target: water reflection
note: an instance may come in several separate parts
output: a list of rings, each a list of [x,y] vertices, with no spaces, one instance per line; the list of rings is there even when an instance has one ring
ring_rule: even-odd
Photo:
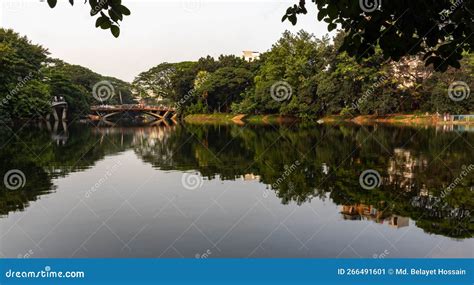
[[[49,121],[46,122],[47,128],[48,130],[51,134],[51,139],[58,145],[65,145],[68,139],[69,135],[68,131],[67,122],[63,120],[60,122],[56,120],[55,122],[54,120],[53,127]]]
[[[392,227],[398,228],[405,227],[409,225],[409,218],[403,217],[396,215],[391,215],[387,216],[385,212],[379,210],[371,205],[357,204],[353,205],[343,205],[341,208],[341,213],[344,219],[349,220],[367,220],[375,222],[381,224],[387,224]]]
[[[474,134],[469,132],[451,132],[434,128],[422,129],[386,127],[322,126],[294,127],[278,126],[214,126],[170,125],[150,127],[87,127],[83,125],[75,125],[58,132],[58,128],[39,129],[35,127],[22,129],[12,136],[7,133],[2,138],[0,155],[1,163],[0,172],[4,173],[10,169],[20,169],[28,176],[25,187],[17,191],[0,190],[0,214],[4,217],[15,211],[28,211],[28,205],[43,195],[57,191],[52,180],[64,177],[72,173],[89,169],[104,158],[131,150],[144,162],[150,164],[156,169],[168,171],[197,171],[208,181],[217,179],[247,182],[252,181],[266,185],[267,189],[260,197],[276,196],[283,205],[294,204],[303,205],[314,199],[324,200],[329,199],[340,207],[340,213],[345,220],[368,220],[398,228],[409,226],[411,219],[415,225],[426,232],[460,239],[471,238],[474,232],[473,220],[470,214],[474,207],[474,198],[472,187],[474,180],[473,172],[457,181],[461,171],[474,162],[473,144]],[[382,177],[381,186],[372,190],[364,190],[359,184],[359,174],[368,168],[378,171]],[[444,190],[456,180],[456,186],[448,193]]]

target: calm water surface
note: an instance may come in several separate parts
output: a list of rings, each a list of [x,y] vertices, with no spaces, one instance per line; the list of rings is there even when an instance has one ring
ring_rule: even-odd
[[[419,129],[375,126],[367,127],[343,126],[173,126],[101,128],[79,125],[69,127],[67,133],[52,133],[45,128],[29,127],[2,131],[0,140],[1,176],[11,170],[19,170],[25,174],[26,184],[18,190],[9,190],[3,182],[0,191],[0,255],[4,257],[194,257],[375,257],[384,258],[407,257],[474,257],[474,225],[471,213],[474,209],[474,132],[429,128]],[[367,170],[380,175],[380,181],[375,175],[375,188],[361,186],[360,175]]]

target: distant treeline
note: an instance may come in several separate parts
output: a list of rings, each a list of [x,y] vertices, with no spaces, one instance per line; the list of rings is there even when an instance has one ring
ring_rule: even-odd
[[[51,111],[50,102],[54,96],[63,97],[69,104],[70,115],[76,117],[87,114],[90,105],[99,103],[92,95],[92,90],[95,84],[102,81],[109,81],[114,88],[114,95],[109,99],[108,103],[118,102],[120,93],[123,101],[129,103],[133,101],[130,84],[115,78],[103,76],[81,66],[69,64],[57,59],[50,58],[48,50],[38,45],[32,44],[26,37],[22,37],[12,30],[0,29],[0,121],[6,123],[16,119],[35,118],[44,116]]]
[[[222,55],[216,59],[210,56],[202,58],[195,62],[162,63],[138,75],[132,84],[110,77],[103,76],[81,66],[69,64],[57,59],[50,58],[47,49],[35,44],[11,30],[0,29],[0,121],[7,122],[17,119],[45,116],[50,110],[50,102],[54,96],[62,96],[68,102],[71,116],[87,115],[90,105],[103,103],[93,97],[93,87],[101,81],[108,81],[114,88],[114,96],[106,96],[106,104],[132,103],[139,99],[145,102],[176,105],[183,115],[197,113],[215,113],[276,114],[289,115],[305,118],[315,118],[326,115],[339,114],[347,115],[368,114],[407,113],[411,112],[468,113],[473,110],[474,96],[470,96],[469,86],[474,82],[474,55],[465,53],[459,69],[449,69],[442,74],[424,66],[423,61],[416,55],[389,62],[383,60],[381,49],[376,49],[374,54],[360,61],[337,50],[342,43],[343,34],[339,33],[332,41],[327,37],[318,39],[303,30],[295,34],[286,31],[270,50],[261,54],[260,59],[250,62],[234,55]],[[449,88],[456,82],[461,82],[460,89]],[[448,95],[456,96],[455,100]]]
[[[360,61],[337,50],[342,43],[343,33],[339,33],[332,41],[327,37],[318,39],[303,30],[295,34],[286,31],[269,51],[262,54],[259,60],[248,62],[234,55],[222,55],[216,59],[209,56],[200,59],[196,62],[162,63],[138,75],[133,83],[133,87],[143,100],[164,102],[178,105],[184,114],[224,112],[252,114],[280,114],[311,118],[332,114],[382,114],[402,112],[433,112],[467,113],[474,109],[474,96],[469,96],[466,86],[472,86],[474,74],[474,55],[465,53],[459,69],[449,69],[444,73],[434,72],[432,68],[425,67],[422,58],[416,55],[403,58],[396,62],[384,60],[380,49],[375,49],[375,53]],[[456,100],[449,97],[450,88],[455,86],[451,91]]]

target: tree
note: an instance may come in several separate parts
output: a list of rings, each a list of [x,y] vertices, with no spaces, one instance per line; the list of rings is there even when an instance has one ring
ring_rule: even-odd
[[[455,100],[455,95],[448,91],[450,86],[457,84],[454,82],[462,82],[466,84],[466,86],[473,86],[474,82],[474,54],[465,54],[461,62],[462,64],[460,69],[449,68],[445,73],[435,72],[431,76],[423,81],[421,91],[420,109],[427,111],[437,112],[442,113],[446,112],[454,114],[467,114],[473,110],[474,110],[474,97],[466,89],[459,99],[461,100]]]
[[[422,53],[426,65],[432,65],[438,70],[446,72],[448,65],[459,69],[463,51],[472,52],[474,45],[474,24],[474,1],[463,1],[437,0],[415,1],[347,0],[312,0],[318,7],[318,20],[328,23],[328,31],[335,30],[339,25],[346,33],[341,50],[359,59],[373,55],[377,46],[381,48],[385,58],[397,61],[404,56]],[[288,8],[282,20],[287,20],[296,25],[298,14],[307,14],[306,0],[300,0],[298,4]]]
[[[49,73],[49,83],[51,94],[51,96],[63,97],[68,104],[68,111],[72,116],[87,115],[89,111],[90,103],[87,99],[91,97],[89,92],[82,86],[75,83],[58,69],[51,69]]]
[[[57,59],[49,58],[47,49],[31,43],[26,37],[22,37],[11,30],[0,29],[0,122],[9,123],[16,119],[26,119],[42,117],[51,111],[51,100],[53,96],[60,96],[65,98],[69,105],[69,115],[75,116],[87,114],[90,105],[100,103],[93,97],[93,89],[95,85],[103,81],[109,82],[113,87],[115,96],[110,97],[107,104],[129,103],[133,102],[130,84],[115,78],[103,76],[81,66],[69,64]],[[121,95],[121,102],[118,95]]]
[[[36,79],[31,79],[22,87],[16,95],[13,102],[11,102],[9,110],[11,113],[12,118],[30,118],[41,117],[47,114],[50,110],[50,93],[49,86],[40,81]]]
[[[208,77],[197,90],[198,90],[198,94],[206,94],[206,103],[211,111],[226,112],[230,111],[230,105],[232,102],[236,102],[240,99],[239,95],[248,87],[249,87],[252,80],[253,74],[248,69],[242,68],[224,67],[219,69]]]
[[[334,46],[331,51],[330,61],[327,70],[319,75],[318,79],[320,83],[317,92],[318,109],[319,114],[338,114],[342,113],[355,115],[360,113],[365,114],[376,112],[379,107],[377,104],[383,101],[382,87],[387,84],[387,70],[388,66],[384,64],[380,49],[377,49],[375,54],[358,62],[346,52],[338,52],[339,46],[342,42],[345,33],[341,33],[336,36]]]
[[[210,73],[207,71],[203,70],[198,72],[194,81],[194,89],[197,90],[208,80]]]
[[[11,30],[0,29],[0,121],[7,122],[16,117],[22,117],[29,118],[33,115],[38,116],[44,115],[47,109],[45,109],[46,103],[49,103],[49,91],[46,85],[40,80],[42,75],[37,72],[48,62],[48,51],[41,46],[32,44],[26,37],[22,37]]]
[[[87,93],[83,93],[84,98],[88,105],[92,105],[101,103],[93,95],[93,90],[95,85],[105,81],[109,83],[113,88],[113,96],[107,99],[107,104],[129,104],[134,102],[131,85],[128,83],[113,77],[104,76],[94,72],[91,70],[82,66],[69,64],[57,59],[51,59],[52,63],[47,67],[46,71],[50,72],[54,75],[57,75],[56,79],[62,78],[66,81],[79,87]],[[47,76],[46,80],[52,79]],[[81,106],[84,103],[80,103]]]
[[[273,113],[296,114],[308,111],[315,102],[315,81],[310,79],[324,70],[328,63],[326,57],[328,53],[329,39],[324,37],[322,40],[316,39],[313,35],[301,30],[295,35],[286,31],[267,53],[262,54],[259,67],[254,80],[255,84],[255,91],[253,93],[245,92],[246,96],[242,102],[242,106],[233,106],[237,110],[244,110],[251,106],[255,108],[254,112],[259,113]],[[274,98],[272,92],[276,92],[277,88],[281,88],[284,93],[282,98]],[[300,92],[303,88],[308,92]]]
[[[150,99],[156,102],[157,99],[173,99],[173,90],[172,79],[176,72],[174,64],[168,63],[163,63],[156,66],[145,72],[140,73],[134,80],[132,84],[133,86],[134,92],[144,99]]]
[[[179,114],[183,114],[186,113],[186,109],[191,106],[198,101],[197,95],[194,91],[194,83],[196,76],[199,71],[198,67],[196,62],[182,62],[174,64],[175,72],[171,79],[172,90],[171,97],[172,102],[175,102]]]
[[[120,29],[119,24],[121,20],[122,22],[124,16],[129,16],[131,13],[129,9],[125,6],[121,4],[121,0],[85,0],[85,3],[89,2],[91,8],[90,15],[92,16],[101,15],[97,18],[95,26],[104,29],[110,29],[110,30],[114,37],[118,37],[120,34]],[[57,5],[57,0],[47,0],[48,4],[52,9]],[[74,5],[74,0],[69,0],[70,5]]]

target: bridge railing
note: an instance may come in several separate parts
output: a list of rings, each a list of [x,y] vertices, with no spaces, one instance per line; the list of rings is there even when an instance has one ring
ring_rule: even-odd
[[[176,108],[163,105],[151,105],[129,104],[124,104],[122,105],[99,105],[91,106],[91,110],[125,110],[150,111],[176,111]]]
[[[66,103],[66,101],[63,96],[53,96],[55,97],[51,98],[51,102],[52,104],[55,103]]]

